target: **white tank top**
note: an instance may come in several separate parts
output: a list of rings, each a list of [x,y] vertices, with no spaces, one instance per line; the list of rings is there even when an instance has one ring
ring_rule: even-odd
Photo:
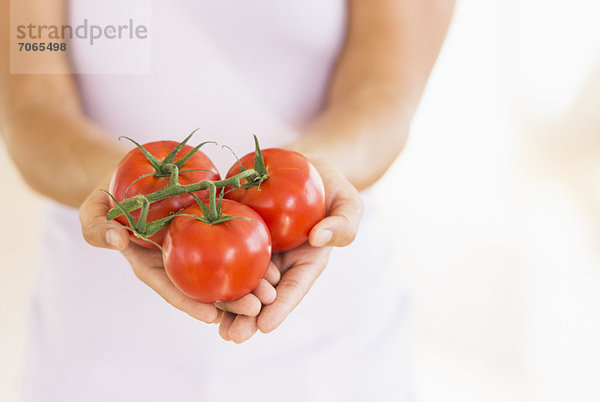
[[[390,245],[383,232],[377,205],[366,197],[367,210],[357,240],[351,246],[333,251],[329,265],[300,305],[277,330],[267,336],[259,333],[241,346],[220,340],[216,326],[200,323],[173,308],[137,279],[119,252],[93,248],[82,240],[76,210],[53,204],[48,205],[42,257],[38,272],[31,333],[31,345],[25,383],[27,401],[147,401],[409,401],[406,302],[391,279]],[[161,139],[181,140],[195,127],[201,127],[194,141],[215,140],[243,154],[252,150],[252,134],[258,134],[264,147],[286,144],[298,136],[322,106],[327,83],[345,37],[346,5],[344,0],[252,0],[154,0],[152,6],[150,74],[121,75],[78,75],[78,85],[88,116],[115,138],[124,134],[142,142]],[[103,2],[76,1],[71,3],[70,20],[74,25],[91,15],[110,21],[113,8],[96,6]],[[84,72],[107,56],[100,49],[72,48],[74,70]],[[233,161],[229,152],[216,147],[205,149],[223,174]]]

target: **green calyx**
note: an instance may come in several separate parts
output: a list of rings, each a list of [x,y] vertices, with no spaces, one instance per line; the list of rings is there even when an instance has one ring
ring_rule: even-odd
[[[262,153],[257,136],[253,135],[255,144],[254,159],[254,174],[246,178],[246,183],[240,186],[240,188],[248,189],[257,186],[260,192],[260,185],[269,178],[268,172],[266,167]],[[234,153],[241,171],[243,172],[247,170],[241,163],[237,157]]]
[[[162,252],[162,247],[158,244],[149,238],[154,235],[167,226],[173,219],[181,214],[182,209],[176,213],[152,222],[147,222],[147,219],[150,203],[145,195],[138,195],[134,197],[141,205],[141,210],[139,219],[136,221],[131,214],[131,213],[122,208],[122,204],[117,201],[114,196],[105,190],[101,190],[109,195],[116,205],[114,208],[119,209],[126,216],[129,226],[121,226],[124,228],[132,232],[135,236],[151,243],[158,247]]]
[[[224,193],[222,190],[217,198],[216,193],[216,186],[212,186],[209,190],[209,204],[208,206],[203,202],[194,194],[190,194],[196,201],[204,216],[199,216],[187,214],[182,214],[182,216],[189,216],[207,224],[214,225],[221,224],[229,221],[233,219],[237,219],[250,220],[250,218],[237,216],[225,215],[222,214],[222,204]]]
[[[195,129],[165,157],[162,161],[158,159],[144,148],[141,144],[130,138],[125,136],[119,137],[119,139],[126,139],[133,143],[144,155],[155,171],[154,173],[139,177],[136,181],[153,174],[156,177],[170,177],[172,168],[168,165],[176,165],[180,172],[181,173],[198,170],[202,170],[203,169],[181,170],[184,164],[203,146],[208,143],[212,143],[217,144],[213,141],[207,141],[200,144],[192,149],[183,157],[176,162],[174,161],[175,157],[187,143],[190,139],[199,129]],[[133,184],[132,182],[128,188]]]
[[[257,186],[260,191],[260,185],[269,178],[268,172],[266,167],[257,136],[253,135],[255,143],[255,148],[254,169],[258,176],[254,178],[252,182],[249,182],[251,188],[253,186]]]

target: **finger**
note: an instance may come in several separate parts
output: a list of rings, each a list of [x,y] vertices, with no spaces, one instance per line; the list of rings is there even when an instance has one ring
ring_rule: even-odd
[[[129,236],[127,230],[106,221],[106,216],[110,208],[108,195],[96,189],[84,202],[79,209],[79,218],[81,223],[82,233],[85,240],[93,246],[97,247],[121,250],[125,249],[129,243]]]
[[[224,313],[225,312],[219,309],[218,309],[217,313],[217,317],[212,323],[216,324],[220,324],[222,318]]]
[[[276,264],[272,261],[271,261],[268,268],[264,278],[267,281],[273,286],[277,285],[280,279],[281,275],[279,269],[278,269]]]
[[[236,314],[240,314],[250,316],[254,316],[258,315],[261,309],[262,304],[258,297],[254,294],[250,293],[236,300],[227,302],[218,302],[213,304],[217,307],[222,310]]]
[[[276,296],[276,291],[274,287],[266,280],[262,279],[258,286],[254,289],[252,293],[258,298],[262,305],[266,305],[270,304],[275,300]]]
[[[353,242],[356,236],[364,208],[360,194],[349,182],[345,181],[332,195],[332,200],[329,209],[328,216],[315,225],[309,234],[309,242],[313,247],[334,246],[342,247],[346,246]]]
[[[160,295],[163,299],[176,308],[186,313],[194,318],[207,323],[212,323],[217,322],[220,317],[216,307],[209,303],[202,303],[192,299],[177,289],[171,282],[162,266],[149,266],[138,264],[133,264],[132,261],[135,261],[135,253],[139,253],[148,252],[148,250],[138,250],[143,247],[137,246],[132,246],[123,252],[132,265],[134,272],[139,279]],[[138,256],[139,260],[145,258]],[[157,250],[156,253],[161,253]]]
[[[224,340],[229,341],[231,340],[229,333],[230,328],[236,316],[235,314],[228,312],[224,312],[222,316],[219,328],[219,334]]]
[[[229,329],[229,337],[234,343],[239,344],[244,342],[251,338],[258,330],[257,323],[257,318],[238,315],[233,321]]]
[[[298,304],[302,300],[324,268],[325,264],[319,264],[305,263],[303,264],[294,266],[284,273],[279,284],[276,288],[277,294],[276,300],[270,305],[264,306],[258,317],[258,328],[264,333],[269,333],[278,327]]]

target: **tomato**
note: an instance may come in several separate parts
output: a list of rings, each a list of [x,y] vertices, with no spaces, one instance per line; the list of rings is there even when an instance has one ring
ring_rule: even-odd
[[[229,200],[223,200],[220,212],[221,216],[245,217],[250,220],[236,218],[220,223],[210,224],[186,215],[204,216],[198,204],[187,208],[170,223],[163,245],[163,260],[166,272],[174,285],[191,298],[206,303],[235,300],[253,291],[266,273],[271,257],[271,237],[265,224],[257,213],[245,205]]]
[[[309,232],[315,224],[325,217],[326,209],[326,200],[323,182],[317,170],[303,155],[293,151],[276,148],[262,150],[262,155],[267,174],[266,179],[259,186],[235,189],[227,193],[225,197],[243,203],[258,212],[267,225],[271,234],[274,253],[286,251],[299,246],[307,241]],[[239,162],[246,168],[254,168],[255,153],[248,153]],[[227,173],[228,178],[242,171],[237,162]]]
[[[155,167],[139,148],[133,148],[122,160],[116,168],[112,175],[108,191],[120,202],[140,194],[146,195],[162,189],[169,183],[170,178],[167,173],[157,177]],[[219,180],[220,176],[216,168],[210,159],[200,151],[196,151],[180,168],[179,183],[183,185],[190,184],[204,180]],[[163,218],[195,203],[195,199],[189,194],[183,194],[166,198],[151,204],[147,218],[148,222]],[[180,143],[172,141],[159,141],[148,143],[142,146],[159,161],[163,161]],[[175,163],[192,151],[193,147],[185,144],[174,157]],[[132,242],[148,248],[155,248],[156,246],[131,234]],[[153,241],[161,245],[167,230],[163,229],[149,238]],[[123,225],[128,225],[126,217],[122,215],[115,219]],[[206,198],[208,195],[206,191],[200,191],[195,193],[200,198]],[[140,210],[132,211],[132,216],[137,220],[140,214]],[[111,199],[111,208],[116,204]],[[202,169],[202,170],[187,171],[185,170]],[[140,176],[146,175],[138,180]]]

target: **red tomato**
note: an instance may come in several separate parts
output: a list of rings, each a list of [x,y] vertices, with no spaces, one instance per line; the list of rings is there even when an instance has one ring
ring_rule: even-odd
[[[302,155],[296,152],[277,148],[270,148],[262,151],[265,166],[269,177],[261,185],[246,189],[235,189],[226,194],[226,198],[232,199],[249,206],[260,214],[269,228],[271,234],[274,253],[286,251],[299,246],[307,241],[309,232],[315,224],[325,217],[326,209],[326,203],[324,187],[321,177],[312,164]],[[241,164],[246,168],[253,168],[255,153],[249,153],[240,160]],[[226,175],[230,177],[240,172],[240,167],[237,162]]]
[[[188,216],[178,216],[170,224],[163,245],[163,260],[166,272],[174,285],[185,294],[198,301],[207,303],[236,300],[254,290],[266,273],[271,257],[271,237],[265,224],[257,213],[245,205],[229,200],[223,200],[221,210],[222,216],[231,216],[246,217],[251,219],[232,219],[226,222],[215,224],[209,224]],[[182,213],[203,217],[202,211],[197,204],[185,209]]]
[[[163,188],[169,183],[170,177],[158,177],[154,175],[155,169],[140,149],[136,147],[125,156],[114,171],[110,183],[109,190],[119,202],[140,194],[147,195]],[[220,176],[216,168],[210,159],[199,150],[180,168],[179,183],[185,185],[205,180],[220,180]],[[195,203],[193,197],[188,194],[182,194],[158,201],[150,205],[147,222],[163,218]],[[149,143],[143,145],[148,152],[161,162],[179,143],[172,141],[158,141]],[[131,234],[132,242],[148,248],[155,248],[156,246]],[[149,238],[158,244],[162,243],[167,230],[163,229]],[[186,144],[175,156],[175,163],[194,148]],[[126,217],[122,215],[115,220],[124,225],[128,225]],[[201,191],[194,193],[200,198],[208,197],[208,191]],[[140,209],[131,213],[134,218],[139,219]],[[205,169],[196,171],[184,172],[192,169]],[[142,175],[147,176],[135,181]],[[111,199],[111,208],[115,205]]]

